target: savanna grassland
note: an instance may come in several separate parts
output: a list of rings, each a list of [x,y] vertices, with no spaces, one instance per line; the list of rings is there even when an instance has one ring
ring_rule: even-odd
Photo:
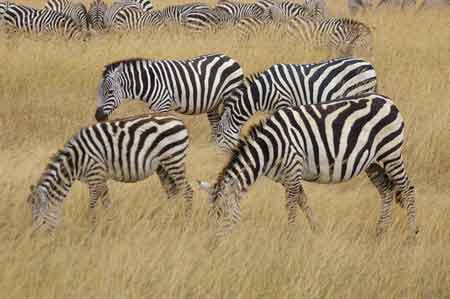
[[[64,205],[63,221],[54,236],[41,235],[30,237],[31,212],[26,200],[30,185],[37,181],[51,154],[59,148],[81,127],[94,123],[97,87],[103,65],[112,61],[131,57],[168,58],[184,58],[214,52],[223,52],[239,61],[247,74],[264,69],[274,63],[306,63],[331,58],[334,54],[323,52],[305,52],[298,43],[273,41],[262,36],[243,42],[226,33],[196,37],[167,32],[156,34],[111,34],[83,42],[0,35],[0,298],[360,298],[450,298],[450,9],[416,14],[411,11],[405,13],[387,12],[359,17],[375,28],[373,56],[367,57],[375,66],[379,80],[379,92],[394,98],[407,124],[406,158],[409,174],[417,188],[417,214],[420,231],[416,247],[406,244],[406,214],[395,206],[393,226],[382,241],[375,241],[375,226],[379,208],[378,195],[365,176],[347,183],[333,186],[305,184],[306,191],[323,229],[320,235],[312,234],[303,215],[299,215],[295,234],[288,235],[283,189],[271,181],[262,178],[250,191],[242,204],[242,222],[225,242],[214,251],[208,250],[207,197],[194,185],[197,179],[214,180],[227,158],[209,142],[209,128],[205,116],[182,116],[190,130],[191,144],[188,159],[188,175],[195,189],[194,214],[191,222],[185,223],[180,205],[167,202],[157,177],[135,184],[109,183],[113,205],[108,211],[98,206],[98,219],[94,230],[87,216],[88,194],[85,186],[77,182]],[[113,118],[146,112],[145,104],[131,101],[119,108]],[[330,4],[334,12],[346,13],[343,0]],[[33,0],[29,3],[39,7],[44,4]]]

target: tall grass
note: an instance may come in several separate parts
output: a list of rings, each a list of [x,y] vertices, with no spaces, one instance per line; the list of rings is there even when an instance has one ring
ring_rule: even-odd
[[[296,233],[288,235],[283,188],[267,179],[261,179],[249,192],[242,204],[243,222],[217,250],[210,252],[206,245],[208,240],[206,195],[195,187],[194,215],[191,222],[185,224],[179,205],[167,202],[156,177],[136,184],[109,183],[113,205],[108,211],[98,207],[98,222],[93,229],[86,215],[88,207],[87,188],[77,183],[64,204],[64,219],[54,236],[30,237],[31,212],[25,201],[31,183],[35,183],[51,155],[80,128],[94,122],[97,84],[104,64],[116,60],[133,57],[166,58],[184,58],[212,52],[222,52],[234,58],[242,64],[246,73],[262,70],[274,63],[306,63],[333,57],[328,52],[306,52],[295,42],[282,43],[269,40],[263,36],[243,42],[224,34],[193,38],[165,32],[153,35],[133,34],[101,36],[87,42],[52,40],[42,41],[36,38],[0,35],[0,298],[218,298],[450,298],[450,152],[449,124],[450,116],[450,41],[449,9],[431,12],[398,14],[387,12],[361,18],[376,27],[373,57],[367,57],[375,66],[380,80],[379,92],[389,96],[397,103],[407,125],[406,159],[409,174],[417,188],[417,211],[420,228],[419,241],[416,247],[406,246],[406,215],[401,209],[394,209],[394,224],[383,241],[375,241],[375,226],[380,203],[376,191],[364,176],[344,184],[330,186],[306,184],[306,192],[323,228],[321,235],[312,235],[303,214],[299,217]],[[209,142],[209,128],[205,116],[183,117],[190,131],[191,143],[188,160],[189,180],[203,179],[214,180],[227,158]],[[131,101],[114,112],[114,118],[146,111],[145,104]],[[341,0],[332,7],[336,12],[344,4]]]

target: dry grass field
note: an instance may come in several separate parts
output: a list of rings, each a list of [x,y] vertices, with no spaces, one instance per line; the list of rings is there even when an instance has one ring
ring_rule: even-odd
[[[156,176],[136,184],[109,183],[113,205],[109,210],[98,207],[98,221],[94,230],[87,218],[88,194],[85,186],[77,182],[65,203],[63,220],[54,236],[41,235],[30,237],[31,210],[25,201],[31,184],[37,181],[51,154],[59,148],[81,127],[94,123],[97,84],[104,64],[129,57],[182,58],[213,52],[223,52],[239,61],[247,74],[263,69],[274,63],[306,63],[333,57],[331,53],[305,52],[293,42],[279,43],[261,37],[242,43],[226,34],[210,35],[203,38],[164,33],[153,35],[136,34],[103,36],[84,42],[0,36],[0,298],[311,298],[450,298],[450,18],[450,10],[418,13],[384,13],[360,18],[376,27],[374,53],[369,59],[378,71],[380,93],[391,96],[398,105],[407,123],[406,159],[409,173],[417,189],[417,212],[420,231],[417,246],[406,245],[406,214],[396,206],[394,210],[394,222],[385,239],[380,242],[375,241],[375,226],[379,208],[378,195],[365,176],[341,185],[304,185],[323,229],[320,235],[312,235],[303,213],[299,215],[295,236],[288,238],[284,194],[280,186],[264,178],[255,184],[242,204],[242,222],[225,242],[214,251],[208,250],[207,199],[195,184],[196,179],[214,180],[227,158],[209,142],[209,128],[205,116],[183,117],[190,131],[191,145],[188,160],[188,174],[195,187],[193,220],[185,224],[179,204],[167,203]],[[114,117],[146,112],[145,104],[131,101],[115,112]],[[345,12],[344,1],[340,0],[330,6],[337,12]]]

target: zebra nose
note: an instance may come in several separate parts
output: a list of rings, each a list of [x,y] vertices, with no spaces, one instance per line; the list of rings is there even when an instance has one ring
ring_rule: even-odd
[[[104,112],[102,107],[98,107],[100,108],[97,108],[95,115],[96,120],[99,122],[106,121],[108,119],[108,115],[105,113]]]

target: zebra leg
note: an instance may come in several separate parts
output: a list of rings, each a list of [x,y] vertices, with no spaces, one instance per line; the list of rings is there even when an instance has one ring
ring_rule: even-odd
[[[211,135],[211,140],[214,140],[215,135],[216,137],[217,127],[221,117],[218,111],[218,108],[215,109],[215,110],[208,112],[207,113],[208,120],[210,124],[212,130]]]
[[[402,208],[404,208],[404,202],[400,192],[394,192],[394,184],[390,180],[385,171],[384,168],[377,164],[371,164],[367,170],[366,169],[366,173],[370,180],[375,186],[382,198],[386,189],[390,189],[394,194],[394,198],[396,203]]]
[[[298,195],[297,202],[300,208],[304,213],[305,214],[310,226],[312,231],[315,232],[320,232],[320,226],[317,219],[314,214],[311,208],[308,204],[308,199],[306,194],[303,188],[300,184],[299,194]]]
[[[102,198],[101,199],[104,207],[109,207],[111,204],[108,194],[108,190],[107,186],[106,181],[103,177],[95,177],[88,180],[88,186],[90,198],[89,205],[89,217],[95,224],[96,218],[94,210],[97,204],[98,199]]]
[[[168,199],[172,199],[178,194],[182,191],[185,202],[185,213],[186,217],[190,218],[192,214],[192,208],[193,190],[190,184],[186,181],[184,166],[182,170],[178,170],[176,171],[172,170],[167,171],[164,167],[160,166],[157,170],[158,175],[161,183],[167,194]]]
[[[416,234],[418,233],[418,229],[416,223],[416,215],[415,192],[415,188],[411,183],[406,173],[405,167],[403,159],[401,155],[399,156],[384,162],[384,166],[386,173],[389,178],[393,183],[396,189],[400,191],[402,199],[406,207],[408,223],[410,230],[409,240],[414,241],[416,240]]]

